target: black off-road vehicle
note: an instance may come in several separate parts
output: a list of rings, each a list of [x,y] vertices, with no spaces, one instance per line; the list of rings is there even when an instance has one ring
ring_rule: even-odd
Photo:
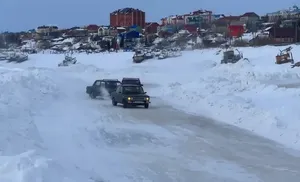
[[[143,86],[143,84],[141,84],[141,82],[139,78],[126,78],[126,77],[122,79],[121,84],[127,84],[136,85]]]
[[[119,103],[123,104],[123,108],[127,108],[129,106],[135,106],[142,105],[146,108],[148,108],[150,103],[150,98],[146,93],[141,85],[125,84],[121,84],[123,85],[118,86],[117,90],[111,94],[112,104],[115,106]]]
[[[110,96],[111,94],[111,93],[117,89],[118,85],[120,85],[120,81],[119,81],[116,79],[104,79],[102,80],[96,80],[93,84],[92,86],[87,86],[86,88],[86,92],[91,98],[95,98],[99,96],[103,97],[106,93],[104,92],[107,92]]]

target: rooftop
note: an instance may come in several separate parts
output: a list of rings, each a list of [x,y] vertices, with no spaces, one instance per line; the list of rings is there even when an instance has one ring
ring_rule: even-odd
[[[124,14],[131,13],[135,11],[139,11],[144,12],[138,9],[131,8],[127,7],[128,8],[119,9],[115,11],[114,11],[110,14],[119,14],[117,13]]]

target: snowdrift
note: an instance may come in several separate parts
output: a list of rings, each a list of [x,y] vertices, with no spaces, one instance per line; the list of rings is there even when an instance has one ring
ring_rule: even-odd
[[[0,126],[1,130],[0,135],[0,181],[11,182],[29,182],[36,181],[39,179],[46,182],[67,180],[65,177],[64,170],[54,161],[43,155],[46,149],[43,143],[43,140],[36,126],[34,117],[40,111],[47,108],[52,101],[58,98],[59,90],[53,82],[50,76],[43,71],[35,70],[10,69],[4,68],[0,68],[0,85],[1,89],[0,100]]]
[[[0,138],[2,150],[2,154],[18,154],[24,152],[28,149],[32,148],[40,143],[41,141],[35,139],[39,139],[39,134],[32,120],[37,111],[50,104],[46,102],[52,100],[56,97],[57,89],[55,85],[48,76],[41,74],[37,71],[14,70],[0,69],[1,74],[0,79],[1,94],[0,95],[0,125],[2,132],[0,132],[1,137]]]
[[[83,90],[87,83],[84,79],[94,79],[95,74],[103,74],[99,69],[91,65],[75,65],[77,66],[60,69],[30,67],[26,68],[8,68],[0,67],[0,85],[1,89],[0,98],[0,182],[34,182],[38,181],[49,182],[71,182],[119,181],[130,182],[140,171],[138,158],[123,146],[142,144],[146,140],[140,136],[146,134],[136,129],[139,125],[135,123],[129,126],[125,125],[121,113],[117,113],[106,106],[101,106],[98,102],[88,99]],[[144,149],[145,143],[141,148],[149,152],[154,146]],[[132,140],[137,136],[141,140]],[[87,75],[87,77],[80,77],[80,74]],[[157,132],[157,126],[152,130]],[[155,138],[150,133],[149,137]]]
[[[300,138],[300,114],[298,111],[300,100],[300,72],[299,68],[290,69],[290,64],[280,65],[275,64],[275,56],[278,51],[278,47],[273,47],[268,46],[257,48],[247,48],[241,49],[245,57],[249,58],[250,62],[245,61],[241,61],[235,64],[222,65],[218,63],[222,57],[214,55],[217,50],[213,49],[190,53],[184,57],[184,63],[179,63],[171,68],[174,75],[176,74],[174,70],[185,70],[177,74],[176,79],[164,86],[160,92],[162,98],[172,103],[174,107],[196,114],[203,115],[246,129],[289,146],[299,149],[300,145],[298,142]],[[300,61],[300,46],[294,46],[294,55],[295,61]],[[198,72],[194,72],[197,68]],[[161,73],[160,77],[164,77]]]
[[[28,151],[15,156],[0,156],[0,181],[11,182],[33,182],[37,181],[50,182],[54,181],[65,182],[72,182],[73,180],[67,178],[65,173],[61,166],[60,166],[52,160],[46,158],[39,155],[34,151]]]

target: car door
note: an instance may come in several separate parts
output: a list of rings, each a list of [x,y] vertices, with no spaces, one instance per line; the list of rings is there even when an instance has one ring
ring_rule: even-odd
[[[101,85],[101,81],[99,80],[98,80],[94,82],[93,89],[94,92],[98,92],[101,90],[99,90]]]
[[[115,94],[115,100],[118,102],[122,102],[122,98],[121,100],[122,96],[122,88],[123,87],[119,86],[116,91]]]

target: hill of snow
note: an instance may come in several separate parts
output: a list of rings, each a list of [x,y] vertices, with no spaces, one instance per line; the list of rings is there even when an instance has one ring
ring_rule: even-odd
[[[50,68],[38,68],[34,67],[20,68],[7,68],[14,65],[9,63],[6,67],[0,67],[0,83],[1,87],[0,104],[0,125],[1,129],[0,136],[0,182],[36,182],[40,181],[47,182],[77,182],[86,181],[90,182],[101,181],[108,179],[113,179],[117,181],[127,181],[120,174],[128,173],[128,175],[133,174],[132,168],[127,167],[135,165],[130,158],[130,155],[116,149],[107,147],[105,135],[114,135],[114,128],[109,125],[112,119],[116,124],[121,119],[116,115],[113,119],[106,114],[110,113],[100,109],[98,104],[90,100],[83,91],[87,83],[62,70],[57,70]],[[86,108],[89,104],[93,105],[92,109]],[[123,129],[119,128],[120,135]],[[98,133],[98,130],[102,131],[105,133]],[[113,160],[109,159],[113,155]]]
[[[235,64],[220,65],[221,56],[215,56],[215,49],[199,52],[186,53],[184,57],[170,60],[163,65],[157,65],[157,69],[166,69],[158,77],[160,81],[164,80],[164,88],[160,90],[158,95],[167,101],[173,103],[173,106],[195,114],[203,115],[238,126],[279,142],[299,149],[300,145],[298,142],[300,138],[299,134],[300,128],[300,114],[298,111],[300,100],[300,72],[299,68],[290,69],[290,64],[280,65],[275,64],[275,56],[278,51],[278,47],[262,47],[258,48],[247,48],[241,49],[245,57],[249,58],[250,62],[245,61],[241,61]],[[294,51],[294,55],[295,61],[300,61],[300,46],[295,46]]]

